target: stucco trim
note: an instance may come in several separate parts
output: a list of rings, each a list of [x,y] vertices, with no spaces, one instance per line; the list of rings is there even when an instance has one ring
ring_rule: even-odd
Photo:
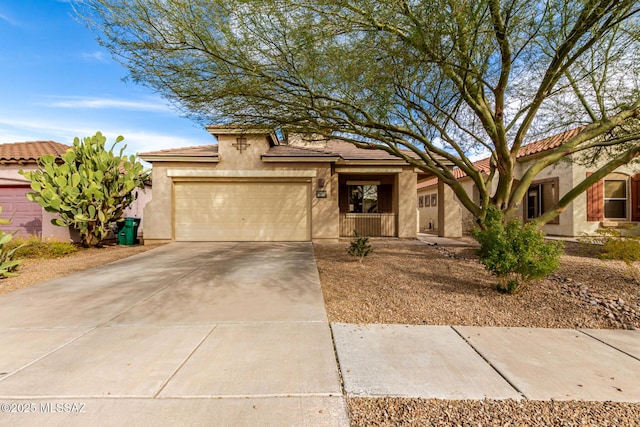
[[[207,178],[312,178],[316,176],[317,170],[220,170],[198,169],[167,169],[167,176],[177,178],[198,178],[202,177]]]
[[[334,171],[338,173],[361,174],[371,174],[380,173],[395,174],[404,172],[402,168],[360,168],[340,167],[336,167]]]
[[[401,166],[406,166],[409,164],[403,160],[399,159],[397,160],[344,160],[340,162],[340,164],[349,165],[377,166],[391,165],[396,166],[400,165]]]
[[[161,156],[152,155],[146,156],[144,155],[139,158],[145,161],[153,163],[154,162],[173,162],[196,163],[216,163],[220,162],[220,158],[218,156],[214,157],[202,157],[180,156],[167,156],[163,155]]]
[[[262,156],[261,158],[263,162],[270,163],[286,162],[289,163],[297,162],[302,163],[313,163],[326,162],[330,163],[339,160],[339,157],[280,157]]]

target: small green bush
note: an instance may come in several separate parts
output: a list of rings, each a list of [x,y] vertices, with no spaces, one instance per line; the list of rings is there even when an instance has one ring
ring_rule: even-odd
[[[640,261],[640,226],[620,229],[616,228],[602,228],[597,230],[595,236],[584,236],[581,240],[593,244],[602,246],[602,251],[599,258],[606,260],[621,260],[629,267],[633,280],[640,284],[640,268],[633,263]]]
[[[513,218],[505,223],[502,212],[492,206],[488,211],[484,224],[486,229],[476,228],[472,233],[474,238],[480,243],[479,256],[486,269],[498,278],[497,290],[504,293],[513,294],[517,293],[532,281],[541,279],[549,275],[559,267],[559,259],[563,252],[564,241],[545,242],[543,233],[531,223],[522,223],[519,219]]]
[[[632,266],[633,262],[640,261],[640,236],[632,234],[631,230],[617,229],[599,229],[598,234],[604,237],[603,246],[603,253],[600,258],[607,259],[611,259],[624,261],[627,265]]]
[[[58,258],[66,256],[75,252],[78,250],[77,246],[70,242],[63,242],[51,239],[48,239],[44,241],[37,236],[32,235],[26,238],[18,237],[13,240],[10,245],[17,248],[15,254],[18,256],[26,258]]]
[[[369,254],[374,251],[369,242],[369,237],[359,236],[354,229],[354,235],[349,247],[347,249],[348,254],[355,257],[359,257],[359,262],[362,263],[363,259]]]
[[[15,272],[23,260],[22,259],[18,260],[12,259],[16,256],[16,252],[21,246],[14,244],[12,246],[12,240],[15,233],[6,233],[0,229],[0,278],[4,278],[18,275]],[[11,220],[4,219],[0,219],[0,224],[7,225],[11,224]],[[2,211],[2,207],[0,205],[0,215]]]

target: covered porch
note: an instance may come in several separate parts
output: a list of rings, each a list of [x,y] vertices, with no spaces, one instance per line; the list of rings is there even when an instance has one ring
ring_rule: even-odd
[[[338,179],[339,183],[338,193],[339,197],[340,237],[351,237],[355,232],[361,235],[371,237],[398,237],[398,174],[340,174]]]

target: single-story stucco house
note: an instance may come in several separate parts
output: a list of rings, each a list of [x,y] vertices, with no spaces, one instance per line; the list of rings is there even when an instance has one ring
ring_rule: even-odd
[[[7,232],[16,232],[16,235],[35,235],[44,239],[54,239],[64,241],[78,241],[77,233],[70,231],[68,227],[60,227],[52,224],[51,220],[55,218],[56,214],[46,212],[38,203],[30,202],[26,197],[26,193],[31,192],[30,183],[19,171],[32,171],[37,169],[40,157],[44,155],[52,155],[58,158],[72,147],[55,141],[30,141],[0,144],[0,205],[2,209],[1,217],[12,221],[11,225],[1,225],[0,230]],[[136,189],[137,197],[135,202],[125,211],[124,216],[141,217],[144,206],[151,198],[151,186],[144,189]],[[139,228],[139,235],[143,229],[142,223]]]
[[[544,232],[550,235],[572,237],[595,233],[600,227],[618,227],[640,224],[640,164],[628,164],[620,167],[580,195],[556,218],[542,228]],[[530,187],[521,205],[519,216],[527,220],[534,219],[558,202],[558,200],[598,168],[599,164],[589,166],[573,161],[561,161],[542,170]],[[417,184],[417,197],[420,231],[438,230],[439,224],[436,210],[433,206],[433,202],[436,197],[438,184],[437,179],[427,179]],[[560,146],[563,142],[577,134],[581,128],[576,128],[523,146],[517,156],[516,179],[524,174],[536,157],[547,150]],[[475,224],[471,214],[457,202],[457,214],[460,233],[469,231]],[[458,169],[454,169],[454,173],[465,189],[473,198],[479,204],[479,194],[472,180]],[[489,173],[489,158],[473,163],[484,173]],[[450,229],[455,227],[449,223]]]
[[[352,236],[354,232],[371,237],[415,238],[417,230],[416,184],[420,172],[403,160],[377,149],[360,149],[349,143],[335,140],[307,140],[291,135],[284,143],[271,130],[240,126],[208,126],[207,130],[217,139],[218,144],[141,153],[140,158],[153,164],[153,199],[145,208],[145,243],[176,241],[319,241]],[[452,201],[452,191],[445,194]]]

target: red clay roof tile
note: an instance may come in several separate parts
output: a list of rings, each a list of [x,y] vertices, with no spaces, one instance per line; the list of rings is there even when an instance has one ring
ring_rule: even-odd
[[[72,147],[53,141],[31,141],[27,142],[21,142],[0,144],[0,164],[17,164],[36,163],[41,156],[46,155],[52,155],[59,157]]]

